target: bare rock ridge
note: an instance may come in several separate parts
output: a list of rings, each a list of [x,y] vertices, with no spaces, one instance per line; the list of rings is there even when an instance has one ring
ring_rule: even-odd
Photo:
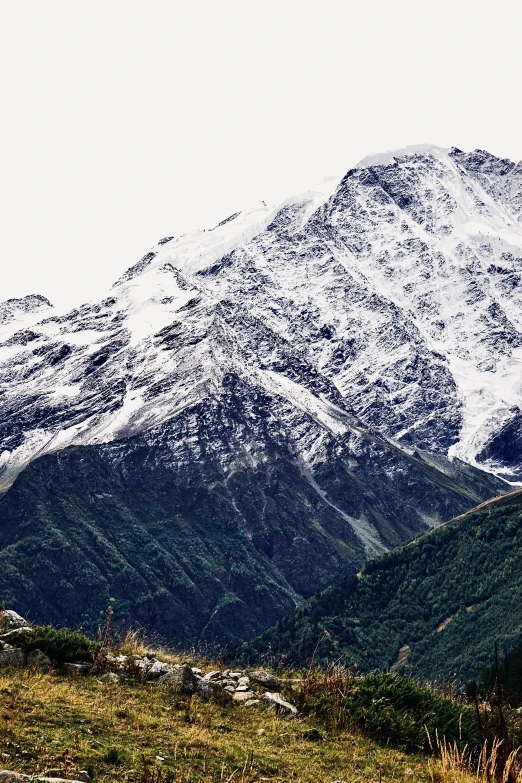
[[[342,177],[280,205],[234,214],[213,229],[161,240],[116,282],[105,300],[56,315],[47,301],[0,305],[0,519],[0,592],[21,611],[31,608],[41,619],[93,622],[107,596],[114,595],[122,612],[173,640],[240,640],[260,631],[302,600],[379,553],[507,488],[500,478],[522,478],[520,363],[522,356],[522,167],[485,153],[422,147],[368,159]]]

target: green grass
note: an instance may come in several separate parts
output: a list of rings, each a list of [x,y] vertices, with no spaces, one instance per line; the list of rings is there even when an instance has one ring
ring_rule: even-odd
[[[158,769],[171,770],[177,780],[205,783],[212,781],[290,781],[309,783],[330,783],[334,779],[365,780],[376,778],[381,767],[388,781],[403,781],[409,768],[415,770],[418,780],[428,780],[427,759],[382,746],[356,733],[346,731],[331,735],[323,729],[321,742],[307,739],[307,731],[316,725],[310,716],[293,720],[278,719],[266,707],[219,706],[176,697],[166,689],[133,683],[117,684],[98,682],[95,678],[69,679],[54,675],[40,675],[22,672],[0,673],[0,739],[2,767],[28,773],[34,773],[60,766],[66,757],[77,768],[89,769],[98,782],[141,780],[145,762]]]

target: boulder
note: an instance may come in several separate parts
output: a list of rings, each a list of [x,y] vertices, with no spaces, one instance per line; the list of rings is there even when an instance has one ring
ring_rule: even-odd
[[[266,692],[263,697],[263,701],[270,706],[276,709],[277,713],[281,715],[295,716],[299,713],[296,707],[285,700],[280,693],[274,692]]]
[[[221,679],[222,675],[222,673],[221,672],[217,670],[213,670],[204,675],[204,679],[210,681],[214,680]]]
[[[114,672],[107,672],[102,675],[100,679],[103,682],[119,683],[120,681],[120,675]]]
[[[269,691],[276,691],[280,686],[280,680],[269,672],[262,670],[256,670],[258,671],[249,672],[250,681],[265,688]]]
[[[44,652],[38,649],[35,649],[28,653],[26,663],[28,667],[43,672],[49,672],[52,667],[52,661]]]
[[[202,677],[196,674],[194,675],[195,685],[195,693],[200,699],[204,701],[208,701],[212,699],[214,695],[214,689],[213,684],[206,680]]]
[[[13,629],[4,633],[0,634],[0,640],[4,645],[9,644],[15,646],[19,646],[34,632],[32,628],[28,626],[25,626]]]
[[[25,666],[25,654],[18,648],[10,648],[6,649],[0,650],[0,668],[5,667],[21,667]]]
[[[232,698],[234,702],[246,702],[250,700],[255,699],[255,694],[250,691],[243,691],[241,692],[235,692]]]
[[[196,686],[195,676],[192,671],[191,667],[184,665],[177,668],[173,668],[168,672],[159,677],[156,681],[156,685],[161,685],[168,686],[185,695],[191,695],[195,692]]]
[[[173,667],[166,663],[156,660],[147,670],[146,678],[152,680],[157,679],[163,675],[173,670]]]
[[[232,694],[225,689],[223,687],[220,683],[211,681],[210,685],[212,688],[213,693],[212,697],[215,702],[223,706],[223,705],[231,703],[232,699]]]
[[[29,627],[29,623],[23,617],[13,610],[3,610],[0,614],[0,630],[11,630],[23,627]]]

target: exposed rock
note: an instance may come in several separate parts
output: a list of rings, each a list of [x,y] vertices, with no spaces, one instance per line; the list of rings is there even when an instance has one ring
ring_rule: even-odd
[[[195,676],[192,671],[191,667],[184,665],[177,668],[172,668],[172,670],[159,677],[156,681],[156,685],[165,685],[170,687],[185,695],[191,695],[195,692],[196,686]]]
[[[212,688],[213,692],[213,698],[216,703],[223,705],[232,702],[232,694],[227,690],[219,683],[211,681],[210,684]]]
[[[221,672],[217,670],[213,670],[204,675],[204,679],[211,681],[212,680],[216,680],[221,678],[222,674]]]
[[[5,631],[30,626],[29,622],[16,612],[13,610],[3,610],[0,614],[0,630]]]
[[[270,691],[276,691],[280,686],[280,680],[269,672],[262,670],[257,670],[249,673],[250,681],[265,688]]]
[[[23,626],[18,628],[15,628],[0,635],[0,642],[10,644],[14,646],[20,645],[22,643],[33,633],[33,628],[27,626]]]
[[[244,706],[248,706],[246,707],[252,706],[256,704],[260,703],[260,700],[256,698],[252,698],[244,702]]]
[[[299,713],[296,707],[285,700],[280,693],[274,692],[266,692],[263,697],[263,701],[273,708],[275,708],[278,713],[290,716],[295,716]]]
[[[29,668],[32,668],[42,672],[49,672],[52,668],[52,661],[44,652],[38,649],[35,649],[28,653],[26,663]]]
[[[18,648],[10,648],[6,649],[0,650],[0,667],[23,667],[25,664],[25,654]]]
[[[100,678],[102,682],[107,682],[116,683],[120,682],[120,675],[114,672],[108,672],[103,674]]]
[[[250,681],[250,678],[247,676],[243,676],[239,678],[238,682],[238,686],[248,685]]]
[[[241,692],[235,692],[232,698],[234,702],[245,702],[255,698],[255,694],[250,691],[245,691]]]
[[[157,660],[149,667],[147,671],[147,679],[156,679],[169,672],[173,670],[173,667],[166,663]]]
[[[216,685],[215,683],[212,683],[206,680],[202,677],[198,675],[194,675],[195,681],[195,691],[196,695],[204,701],[208,701],[213,698]]]

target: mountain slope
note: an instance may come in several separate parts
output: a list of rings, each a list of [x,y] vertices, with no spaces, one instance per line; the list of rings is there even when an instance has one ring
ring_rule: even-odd
[[[33,311],[0,326],[0,382],[4,400],[0,408],[2,487],[7,488],[18,471],[39,454],[73,444],[105,442],[133,434],[178,414],[184,407],[200,399],[231,370],[271,391],[275,385],[296,403],[285,377],[353,413],[391,438],[431,451],[450,453],[513,478],[519,477],[520,365],[522,354],[522,305],[520,281],[522,234],[522,167],[485,153],[422,147],[365,160],[342,179],[273,208],[263,206],[246,214],[238,213],[211,230],[162,240],[119,280],[105,300],[61,316]]]
[[[0,489],[6,493],[0,505],[0,538],[11,569],[2,586],[16,607],[23,591],[39,592],[39,620],[54,617],[61,598],[70,606],[69,624],[82,617],[91,623],[103,596],[117,591],[116,573],[137,573],[130,597],[118,592],[122,612],[138,604],[131,619],[144,619],[170,638],[244,639],[281,616],[303,598],[359,567],[363,561],[507,488],[502,481],[477,469],[482,465],[504,477],[519,478],[518,422],[520,334],[517,242],[521,241],[520,167],[486,154],[425,147],[362,163],[341,179],[281,204],[232,215],[213,229],[162,240],[115,283],[106,299],[59,315],[42,296],[8,302],[0,308]],[[107,570],[71,521],[80,519],[110,538],[116,528],[123,533],[110,546],[117,565]],[[50,594],[45,574],[60,576],[52,564],[62,545],[76,548],[63,588]],[[226,619],[226,605],[238,599],[250,608],[259,585],[268,592],[249,612],[244,628]],[[36,573],[32,563],[46,530],[60,529],[57,548]],[[147,526],[152,505],[160,521],[145,556],[136,543]],[[151,573],[159,535],[169,565]],[[86,573],[98,587],[87,601],[81,590]],[[158,608],[165,599],[177,627]],[[201,615],[188,620],[188,605]],[[125,519],[137,533],[127,536]],[[55,504],[69,508],[61,516]],[[226,529],[227,547],[219,544]]]
[[[123,441],[97,446],[72,447],[34,460],[0,501],[0,594],[5,601],[43,621],[81,623],[92,629],[110,596],[115,598],[117,615],[155,630],[167,641],[237,642],[256,634],[336,579],[359,568],[368,555],[396,546],[414,531],[426,530],[428,520],[450,516],[453,509],[466,510],[475,498],[490,495],[496,480],[467,466],[411,456],[376,435],[357,428],[346,416],[347,433],[326,438],[322,424],[286,405],[274,421],[273,413],[279,401],[229,376],[221,399],[187,409],[175,420]],[[313,475],[297,450],[294,439],[305,432],[310,444],[319,441],[326,453]],[[244,445],[257,444],[253,454]]]
[[[367,564],[359,577],[349,577],[316,597],[250,644],[247,653],[255,655],[263,653],[295,662],[305,660],[317,646],[317,655],[326,659],[346,653],[364,670],[387,668],[402,669],[420,677],[441,682],[455,678],[461,682],[480,675],[493,660],[495,640],[505,652],[522,641],[522,576],[520,570],[522,551],[522,489],[488,502],[422,536],[412,543]]]

